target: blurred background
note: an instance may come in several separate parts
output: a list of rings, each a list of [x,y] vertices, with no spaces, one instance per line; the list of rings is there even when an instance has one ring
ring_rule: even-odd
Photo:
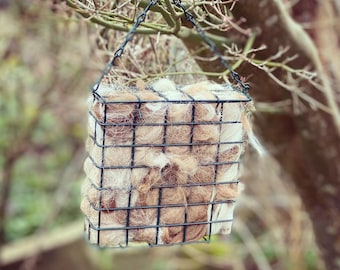
[[[65,1],[10,1],[0,0],[0,175],[1,179],[0,240],[0,269],[135,269],[170,270],[177,269],[309,269],[322,269],[310,221],[290,179],[271,156],[260,158],[251,148],[244,157],[242,181],[246,188],[238,202],[231,235],[214,240],[211,244],[207,244],[154,248],[134,248],[125,250],[113,249],[100,250],[88,245],[83,237],[83,216],[79,209],[80,189],[84,176],[82,165],[85,158],[84,142],[86,137],[87,110],[86,103],[92,85],[112,50],[121,40],[123,33],[118,31],[110,37],[118,41],[103,48],[102,43],[104,34],[101,28],[85,19],[80,20]],[[159,54],[158,61],[162,61],[164,54],[159,48],[169,43],[170,37],[157,43],[157,37],[152,37]],[[178,41],[172,41],[177,52],[184,53]],[[128,48],[127,55],[137,53]],[[155,71],[162,69],[158,64]]]

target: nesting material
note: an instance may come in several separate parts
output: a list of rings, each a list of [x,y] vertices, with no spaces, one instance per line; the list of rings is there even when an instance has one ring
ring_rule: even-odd
[[[186,86],[176,86],[171,80],[161,79],[148,88],[124,88],[116,86],[101,85],[89,100],[88,138],[86,144],[88,156],[84,163],[86,178],[83,185],[81,209],[86,217],[85,228],[90,242],[102,246],[127,246],[133,242],[143,242],[152,245],[165,245],[209,240],[212,234],[230,234],[235,201],[239,193],[239,159],[244,150],[245,139],[254,144],[259,151],[263,150],[252,132],[247,113],[251,103],[248,97],[226,85],[203,82]]]

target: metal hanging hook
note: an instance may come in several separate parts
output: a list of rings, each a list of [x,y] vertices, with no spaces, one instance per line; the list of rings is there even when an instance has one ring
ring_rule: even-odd
[[[145,8],[143,12],[138,15],[135,23],[127,34],[125,38],[125,39],[121,45],[115,52],[113,57],[109,63],[105,67],[96,83],[94,84],[92,88],[92,92],[96,92],[98,89],[103,79],[110,71],[115,64],[116,60],[122,56],[124,52],[126,46],[133,38],[136,33],[137,28],[139,27],[141,23],[145,21],[146,17],[147,14],[150,9],[158,3],[158,1],[156,0],[150,0],[148,4]]]
[[[204,42],[209,46],[210,50],[214,53],[225,68],[230,72],[231,76],[236,83],[240,86],[243,93],[249,97],[248,92],[250,88],[249,84],[245,83],[237,72],[235,72],[231,66],[221,53],[217,48],[216,44],[208,37],[203,29],[196,21],[193,15],[189,12],[186,9],[181,2],[181,0],[173,0],[173,4],[179,8],[183,13],[187,21],[191,23],[195,28],[197,32]],[[106,66],[101,74],[99,78],[92,88],[92,92],[96,92],[98,90],[99,86],[103,79],[110,71],[115,64],[116,60],[122,56],[124,52],[126,46],[133,38],[136,33],[137,28],[145,21],[147,14],[152,7],[159,3],[157,0],[150,0],[145,8],[143,12],[138,15],[135,23],[127,34],[123,42],[120,47],[116,50],[112,59]]]
[[[215,43],[208,37],[203,29],[196,21],[193,15],[186,10],[186,9],[181,2],[181,0],[173,0],[173,4],[179,8],[183,13],[187,21],[189,21],[195,28],[197,32],[205,43],[209,46],[210,50],[215,54],[223,65],[230,73],[233,79],[239,84],[242,89],[242,92],[248,96],[248,92],[250,88],[249,84],[246,83],[242,81],[240,75],[236,72],[233,69],[226,59],[224,59],[221,53],[217,48]]]

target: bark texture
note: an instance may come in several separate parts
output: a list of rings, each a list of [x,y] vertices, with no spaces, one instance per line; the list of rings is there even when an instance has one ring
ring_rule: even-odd
[[[299,56],[288,65],[295,69],[303,69],[308,67],[317,72],[322,89],[318,89],[306,81],[296,82],[296,91],[301,91],[308,96],[328,107],[328,112],[315,107],[314,105],[300,99],[297,93],[288,91],[275,82],[263,71],[250,65],[242,65],[238,72],[244,76],[249,76],[252,85],[251,94],[254,100],[269,103],[290,100],[291,104],[280,113],[263,112],[257,113],[256,120],[257,132],[269,149],[273,149],[271,154],[278,160],[282,167],[294,182],[312,222],[316,240],[321,252],[321,256],[327,269],[340,269],[340,204],[339,200],[340,188],[340,164],[339,107],[336,100],[336,89],[332,89],[331,79],[337,78],[333,70],[326,70],[327,59],[316,48],[324,39],[318,38],[320,33],[316,31],[312,32],[314,41],[308,35],[300,26],[292,20],[281,0],[263,1],[244,0],[238,2],[232,14],[237,18],[245,17],[246,21],[244,27],[249,27],[258,33],[254,47],[265,44],[268,48],[256,54],[256,59],[266,59],[275,54],[283,47],[289,47],[288,51],[282,56],[282,60],[294,55]],[[205,63],[201,67],[207,71],[218,70],[223,68],[216,62],[209,64]],[[287,80],[287,72],[275,71],[275,76],[283,82]],[[325,2],[311,1],[309,8],[316,8]],[[196,45],[184,40],[189,49],[194,49]],[[334,10],[328,8],[329,12]],[[313,14],[317,14],[316,10]]]

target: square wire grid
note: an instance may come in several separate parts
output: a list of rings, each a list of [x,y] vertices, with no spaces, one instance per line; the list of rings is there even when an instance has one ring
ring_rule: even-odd
[[[209,242],[213,234],[225,234],[230,233],[235,202],[238,192],[238,176],[240,159],[244,145],[244,130],[242,119],[245,114],[245,106],[251,99],[227,84],[215,86],[206,92],[182,86],[176,86],[176,92],[168,93],[150,87],[141,91],[134,88],[124,91],[108,88],[94,93],[89,112],[89,135],[86,143],[88,154],[84,167],[87,176],[83,186],[83,199],[81,207],[85,215],[85,232],[90,243],[104,247],[125,247],[140,243],[145,243],[150,246],[161,246],[202,242]]]

